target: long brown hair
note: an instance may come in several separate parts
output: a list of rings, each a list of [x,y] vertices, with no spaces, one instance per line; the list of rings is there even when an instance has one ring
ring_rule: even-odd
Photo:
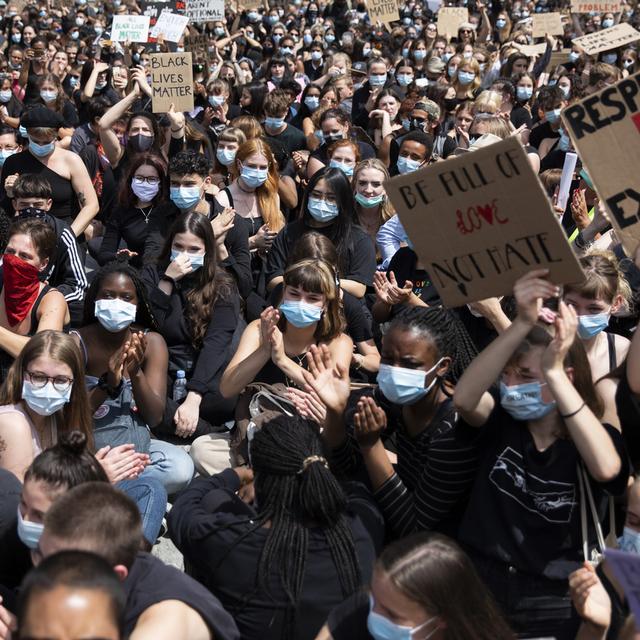
[[[121,187],[119,195],[119,204],[124,208],[130,209],[134,207],[137,198],[133,192],[131,186],[131,182],[137,171],[142,166],[151,166],[156,170],[160,179],[160,188],[158,193],[152,202],[154,204],[166,200],[167,192],[167,167],[165,161],[160,155],[154,152],[146,152],[134,156],[130,164]]]
[[[456,543],[443,535],[431,533],[420,533],[396,541],[383,550],[374,568],[383,573],[398,591],[424,609],[427,614],[441,618],[445,624],[443,635],[444,640],[513,640],[515,636],[501,616],[489,591],[480,579],[469,558]]]
[[[72,337],[60,331],[47,330],[36,334],[29,340],[11,366],[0,391],[0,405],[19,404],[22,399],[22,388],[25,375],[30,363],[41,356],[47,356],[68,366],[72,372],[73,384],[69,401],[62,409],[55,413],[58,434],[79,431],[85,435],[90,449],[93,449],[93,424],[85,381],[85,369],[84,360],[79,347]]]
[[[203,241],[205,249],[204,262],[202,267],[192,276],[195,280],[194,286],[187,291],[185,296],[187,303],[185,314],[191,330],[194,347],[200,347],[207,331],[214,305],[219,298],[230,299],[238,294],[234,283],[230,276],[217,264],[217,253],[215,239],[211,224],[207,217],[194,211],[181,216],[174,222],[164,247],[158,259],[160,264],[167,264],[170,256],[172,244],[176,235],[182,233],[191,233]]]

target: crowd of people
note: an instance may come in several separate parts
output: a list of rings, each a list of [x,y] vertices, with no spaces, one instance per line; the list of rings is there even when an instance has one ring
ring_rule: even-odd
[[[452,33],[439,33],[438,1],[401,0],[395,22],[373,21],[364,2],[313,0],[226,5],[224,19],[188,25],[177,43],[160,34],[141,43],[110,39],[113,16],[181,10],[177,3],[129,0],[0,1],[0,639],[207,640],[505,640],[512,638],[627,640],[638,636],[623,586],[606,556],[605,546],[640,555],[640,431],[640,255],[626,255],[589,176],[589,158],[578,157],[566,206],[558,199],[562,172],[573,143],[561,117],[563,109],[639,70],[637,42],[589,56],[572,40],[623,23],[640,24],[637,0],[621,0],[615,13],[573,13],[565,0],[460,0],[469,17]],[[560,288],[543,268],[524,274],[504,296],[447,308],[387,194],[388,181],[508,139],[521,144],[584,271],[585,280]],[[151,59],[154,52],[191,52],[194,109],[154,114]],[[184,570],[164,564],[153,551],[161,538],[170,538],[184,558]],[[533,38],[535,15],[560,12],[563,32]],[[515,216],[520,194],[511,193]]]

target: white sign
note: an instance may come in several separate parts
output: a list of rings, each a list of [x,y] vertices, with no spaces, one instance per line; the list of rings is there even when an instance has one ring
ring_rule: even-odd
[[[195,23],[220,20],[224,20],[225,14],[224,0],[187,0],[186,7],[186,11],[192,22]]]
[[[162,34],[165,41],[172,42],[178,42],[183,35],[189,21],[189,17],[167,12],[162,12],[151,32],[151,36],[155,38]]]
[[[150,17],[143,15],[114,15],[111,30],[111,41],[123,42],[127,41],[134,42],[147,42],[148,40]]]

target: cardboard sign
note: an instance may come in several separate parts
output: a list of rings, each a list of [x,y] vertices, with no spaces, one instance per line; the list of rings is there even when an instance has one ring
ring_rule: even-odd
[[[205,22],[219,20],[224,20],[225,16],[224,0],[187,0],[187,14],[193,23]]]
[[[208,53],[209,37],[206,35],[197,34],[199,35],[187,36],[184,37],[184,41],[185,51],[193,53],[195,58],[202,56],[206,57]]]
[[[546,69],[551,70],[555,69],[558,65],[567,63],[569,61],[569,57],[570,49],[563,49],[559,51],[553,51],[548,65]]]
[[[457,36],[459,25],[469,20],[468,9],[464,7],[442,7],[438,10],[437,19],[437,29],[438,35],[442,35],[448,38]]]
[[[533,37],[543,37],[547,34],[552,35],[564,35],[564,30],[562,22],[562,14],[555,12],[553,13],[533,13]]]
[[[590,13],[592,12],[605,13],[609,12],[614,13],[620,12],[621,8],[621,0],[571,0],[571,13]]]
[[[628,553],[613,549],[605,549],[605,559],[621,586],[635,620],[636,631],[640,631],[640,556],[634,553]]]
[[[386,184],[386,191],[393,203],[422,263],[446,306],[453,307],[489,297],[510,294],[517,279],[532,269],[549,268],[549,279],[556,284],[581,282],[584,278],[582,271],[539,180],[530,165],[525,152],[517,137],[510,137],[498,143],[390,180]]]
[[[579,37],[572,40],[573,44],[578,45],[587,55],[592,55],[628,44],[640,39],[640,33],[627,23],[620,23],[618,25]]]
[[[640,242],[640,140],[640,102],[637,97],[640,92],[640,76],[639,72],[568,107],[562,113],[563,122],[583,163],[586,167],[600,199],[604,202],[617,235],[630,257]]]
[[[388,23],[394,21],[399,20],[399,13],[397,0],[367,0],[366,5],[370,20],[372,24],[383,23]]]
[[[183,35],[189,21],[189,17],[168,12],[164,12],[160,14],[155,25],[151,31],[151,36],[157,38],[159,34],[163,34],[164,40],[168,42],[178,42]]]
[[[194,105],[192,63],[192,53],[156,53],[150,55],[151,82],[152,92],[152,113],[166,113],[173,103],[176,112],[193,111]]]
[[[540,44],[526,45],[518,45],[517,48],[525,55],[529,57],[535,57],[539,56],[544,55],[547,47],[547,43],[538,43]]]
[[[142,15],[114,15],[111,30],[111,41],[123,42],[127,41],[134,42],[147,42],[149,34],[150,17]]]

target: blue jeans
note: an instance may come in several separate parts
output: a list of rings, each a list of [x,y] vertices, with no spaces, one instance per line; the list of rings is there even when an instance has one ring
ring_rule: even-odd
[[[142,478],[151,478],[159,481],[164,487],[169,495],[175,494],[189,484],[195,472],[194,464],[188,453],[180,447],[157,439],[151,439],[149,447],[149,454],[151,462],[140,476]]]
[[[136,479],[120,481],[116,486],[136,503],[141,514],[143,534],[146,540],[152,545],[156,543],[167,505],[167,491],[157,479],[140,477]]]

